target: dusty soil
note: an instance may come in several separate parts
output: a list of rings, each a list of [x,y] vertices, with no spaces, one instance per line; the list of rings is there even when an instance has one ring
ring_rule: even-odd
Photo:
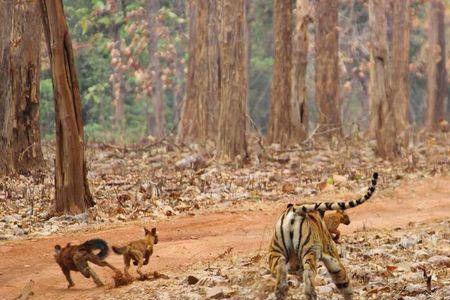
[[[157,270],[163,273],[177,274],[198,262],[214,261],[231,248],[234,255],[243,255],[265,249],[270,236],[273,223],[280,211],[286,206],[286,202],[279,201],[270,203],[264,202],[247,203],[242,207],[233,206],[221,212],[209,214],[204,212],[195,216],[185,217],[174,217],[154,225],[158,228],[160,241],[155,249],[155,254],[151,259],[147,270]],[[0,299],[14,299],[31,278],[35,281],[33,299],[94,299],[105,293],[105,289],[111,289],[111,270],[93,267],[110,287],[96,288],[93,282],[84,278],[78,274],[73,274],[76,286],[70,290],[66,289],[67,284],[59,268],[53,260],[53,248],[55,244],[77,243],[93,237],[102,237],[111,244],[121,244],[127,241],[138,238],[142,235],[141,223],[131,223],[113,228],[95,229],[89,228],[82,232],[29,240],[4,242],[0,243]],[[432,222],[442,219],[448,219],[450,215],[450,177],[444,176],[404,182],[397,189],[378,192],[374,198],[362,206],[349,211],[352,223],[343,230],[346,234],[371,228],[382,229],[393,229],[400,226],[404,226],[411,222]],[[122,267],[122,257],[112,254],[107,260],[118,267]],[[338,195],[336,199],[348,199],[356,195]],[[108,290],[108,294],[114,294],[118,290]]]

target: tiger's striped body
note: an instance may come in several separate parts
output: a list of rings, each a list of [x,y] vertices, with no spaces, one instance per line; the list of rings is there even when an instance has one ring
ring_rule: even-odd
[[[273,238],[270,245],[269,263],[272,274],[276,277],[276,285],[275,292],[278,300],[285,297],[288,287],[286,278],[288,272],[299,274],[303,273],[304,291],[307,299],[313,300],[317,299],[314,283],[316,272],[317,261],[320,260],[324,263],[339,291],[346,300],[352,299],[352,291],[347,273],[344,266],[341,262],[334,242],[324,223],[320,213],[327,210],[342,210],[359,205],[369,199],[375,190],[378,174],[374,173],[371,186],[365,196],[355,201],[332,203],[323,203],[300,205],[289,205],[277,221]]]

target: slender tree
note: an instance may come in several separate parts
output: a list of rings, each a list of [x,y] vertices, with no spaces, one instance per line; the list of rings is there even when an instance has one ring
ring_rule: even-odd
[[[377,144],[377,150],[379,155],[387,159],[392,159],[396,157],[398,153],[398,146],[396,140],[396,132],[394,106],[392,95],[389,91],[391,84],[390,80],[391,76],[389,66],[390,66],[387,39],[386,5],[385,0],[369,0],[369,16],[370,38],[371,43],[370,48],[370,76],[369,91],[371,115],[371,122],[374,127]]]
[[[245,4],[245,0],[220,0],[220,36],[219,40],[220,48],[220,57],[219,114],[217,149],[219,159],[226,161],[233,159],[239,155],[243,158],[247,155],[246,130],[246,125],[248,77],[248,41],[246,25],[247,27]]]
[[[125,122],[124,93],[124,76],[122,68],[123,64],[122,60],[123,60],[121,49],[122,43],[120,35],[122,20],[114,17],[112,18],[111,35],[113,44],[111,54],[111,61],[112,73],[110,78],[112,89],[112,101],[114,110],[113,121],[114,128],[118,131],[121,139],[123,138]],[[115,16],[120,16],[122,11],[121,6],[122,5],[121,0],[110,0],[111,8],[111,13]]]
[[[27,174],[31,171],[42,168],[44,163],[41,148],[39,121],[39,85],[40,63],[40,39],[42,31],[41,20],[38,11],[37,2],[29,1],[18,5],[13,1],[0,1],[0,107],[0,174]]]
[[[295,14],[295,23],[293,39],[292,60],[291,105],[292,109],[291,116],[291,122],[293,125],[294,136],[295,140],[303,140],[306,138],[308,131],[308,112],[306,98],[307,94],[306,87],[306,77],[307,65],[308,47],[309,43],[308,38],[308,24],[312,21],[311,8],[307,0],[297,0]]]
[[[218,13],[217,9],[218,2],[214,0],[206,0],[196,1],[190,0],[189,5],[190,14],[189,35],[190,42],[189,49],[189,58],[186,97],[179,129],[179,139],[186,142],[196,142],[201,144],[205,143],[208,139],[212,140],[216,138],[217,128],[218,103],[219,93],[218,86],[219,82],[218,35]]]
[[[317,20],[315,40],[316,53],[315,72],[315,79],[316,103],[318,111],[318,118],[320,126],[319,132],[326,132],[328,136],[337,134],[340,135],[342,131],[340,114],[341,106],[339,95],[339,78],[338,55],[338,0],[317,0],[316,12]]]
[[[395,117],[397,136],[404,147],[408,144],[407,131],[409,127],[409,62],[410,28],[410,19],[409,0],[391,0],[393,5],[392,16],[392,74],[391,89],[393,100],[395,104]]]
[[[446,109],[445,100],[448,95],[448,88],[446,67],[445,28],[445,7],[442,0],[430,0],[430,4],[428,14],[428,43],[429,49],[427,69],[427,106],[425,114],[425,125],[431,130],[437,130],[439,120],[444,119],[446,115]]]
[[[148,127],[147,129],[148,133],[152,133],[156,136],[161,137],[165,135],[165,108],[163,96],[161,77],[161,73],[160,58],[157,51],[158,49],[159,35],[157,30],[158,24],[159,0],[147,0],[147,6],[146,6],[148,22],[149,39],[148,52],[150,60],[149,71],[151,75],[152,85],[153,88],[151,96],[151,103],[153,107],[155,119],[155,128]]]
[[[83,212],[95,204],[91,196],[86,176],[87,172],[84,154],[83,122],[81,116],[81,104],[78,81],[75,67],[73,50],[70,36],[65,18],[62,0],[39,0],[50,60],[53,83],[56,118],[56,149],[55,172],[55,213],[67,213],[74,214]]]

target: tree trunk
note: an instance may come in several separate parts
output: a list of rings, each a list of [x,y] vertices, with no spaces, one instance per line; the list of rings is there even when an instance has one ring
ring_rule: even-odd
[[[339,78],[338,55],[338,0],[318,0],[316,12],[317,20],[316,34],[315,38],[316,54],[315,86],[318,117],[320,128],[317,133],[324,132],[326,136],[341,135],[342,131],[340,112],[341,110],[341,102],[339,96]]]
[[[389,159],[396,158],[398,151],[396,141],[396,131],[395,124],[394,105],[392,95],[389,91],[390,83],[389,57],[387,41],[387,30],[385,8],[385,0],[369,0],[369,21],[371,45],[370,46],[370,77],[369,90],[371,110],[371,121],[374,124],[377,143],[377,150],[379,155],[384,158]]]
[[[307,94],[306,85],[307,58],[308,54],[308,25],[312,20],[310,13],[310,7],[307,0],[297,0],[296,8],[294,34],[293,38],[292,69],[291,104],[291,123],[293,126],[293,134],[296,141],[298,141],[306,139],[308,131],[308,111],[306,98]]]
[[[175,76],[175,80],[176,82],[174,90],[173,117],[173,121],[174,127],[178,126],[180,121],[180,117],[181,107],[185,93],[185,84],[184,77],[185,79],[184,64],[182,61],[185,51],[184,46],[186,39],[184,34],[184,24],[179,24],[177,27],[178,34],[182,41],[178,42],[176,46]],[[176,3],[176,11],[177,15],[186,17],[186,11],[187,7],[184,0],[178,0]]]
[[[81,114],[81,103],[78,83],[71,40],[64,14],[62,0],[40,0],[41,9],[52,73],[55,104],[56,132],[55,190],[55,213],[64,213],[75,214],[82,213],[95,204],[91,196],[86,176],[87,172],[84,154],[83,125]]]
[[[278,143],[282,145],[286,145],[295,142],[294,132],[293,115],[294,112],[291,104],[292,48],[292,30],[291,26],[292,18],[292,8],[291,1],[274,0],[274,55],[273,72],[271,92],[270,110],[268,134],[268,139],[270,143]],[[296,109],[295,113],[299,112]]]
[[[409,56],[410,34],[410,19],[409,0],[393,0],[392,21],[392,77],[391,86],[393,101],[395,101],[395,117],[397,136],[401,144],[405,147],[408,143],[408,137],[407,132],[409,128]]]
[[[220,72],[219,99],[219,118],[217,146],[218,158],[223,161],[228,161],[233,159],[239,155],[243,158],[247,156],[246,129],[246,125],[248,74],[248,63],[247,24],[245,6],[245,0],[222,0],[220,3],[220,36],[219,40],[220,50],[220,64],[219,68]]]
[[[0,155],[0,174],[27,174],[31,171],[41,169],[44,164],[41,146],[39,122],[39,94],[40,54],[41,20],[38,11],[37,2],[29,2],[18,5],[11,1],[0,1],[1,26],[0,31]]]
[[[148,18],[149,41],[148,50],[150,61],[149,70],[153,88],[151,99],[153,106],[155,118],[155,128],[148,128],[155,136],[160,137],[165,136],[165,128],[166,124],[165,119],[165,108],[162,88],[161,75],[160,58],[157,51],[158,47],[159,36],[157,31],[159,6],[159,0],[147,0],[147,6],[146,6]]]
[[[445,9],[443,1],[439,0],[430,0],[430,5],[428,13],[428,43],[429,45],[427,71],[427,106],[425,118],[425,124],[428,129],[433,130],[438,129],[438,124],[440,120],[445,118],[446,114],[446,109],[445,100],[447,97],[448,92],[446,67],[445,64],[446,60],[445,37],[445,25],[444,21],[445,15]]]
[[[195,142],[203,144],[208,140],[215,140],[217,132],[218,97],[219,71],[218,47],[217,1],[213,0],[202,0],[200,1],[190,1],[190,16],[191,14],[189,29],[190,42],[189,51],[189,59],[186,98],[181,121],[179,135],[180,140],[187,142]]]
[[[123,82],[124,78],[122,69],[123,67],[123,63],[121,51],[120,24],[113,20],[112,31],[113,48],[111,54],[111,66],[113,70],[111,77],[112,92],[113,98],[112,102],[114,110],[113,120],[113,124],[115,129],[119,134],[120,139],[122,140],[124,136],[125,118],[124,101],[123,97],[124,97],[123,89],[124,90]],[[111,13],[115,16],[120,14],[121,10],[121,0],[115,0],[111,2]]]

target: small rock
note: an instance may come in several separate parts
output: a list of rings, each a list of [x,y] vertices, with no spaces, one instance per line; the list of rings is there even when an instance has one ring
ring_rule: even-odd
[[[426,289],[423,285],[417,284],[407,284],[405,288],[405,290],[409,293],[414,295],[423,293],[427,290]]]
[[[435,255],[437,256],[433,256],[428,259],[428,262],[431,264],[438,266],[450,267],[450,257],[441,255]]]
[[[213,288],[208,288],[206,292],[206,298],[209,299],[221,299],[225,297],[223,290],[221,287],[211,287]]]
[[[404,237],[400,240],[399,244],[400,248],[407,249],[414,247],[418,242],[418,239],[414,237]]]
[[[199,280],[197,277],[190,275],[189,275],[186,280],[187,280],[188,284],[192,285],[196,284]]]

